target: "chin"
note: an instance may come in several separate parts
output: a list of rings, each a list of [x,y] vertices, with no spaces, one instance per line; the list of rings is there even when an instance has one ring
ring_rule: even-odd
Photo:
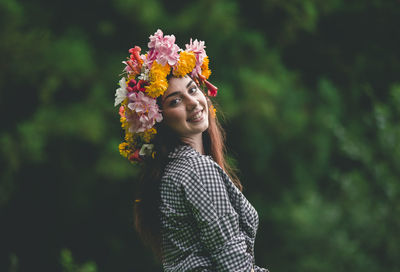
[[[207,130],[208,128],[208,123],[204,123],[206,124],[199,125],[199,126],[194,128],[188,129],[188,133],[186,134],[192,135],[201,134]]]
[[[203,132],[207,130],[209,126],[208,120],[205,120],[199,127],[199,131]]]

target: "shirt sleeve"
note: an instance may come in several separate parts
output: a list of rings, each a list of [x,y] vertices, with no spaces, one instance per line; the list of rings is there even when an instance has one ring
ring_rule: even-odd
[[[255,265],[254,266],[254,272],[269,272],[269,270],[264,268],[259,267]]]
[[[199,231],[200,240],[210,255],[217,271],[251,271],[254,262],[253,257],[247,250],[246,239],[239,227],[239,220],[238,215],[231,205],[223,182],[219,176],[215,175],[208,175],[206,181],[200,179],[199,175],[194,171],[190,171],[184,179],[183,186],[186,203],[192,211],[196,225]]]

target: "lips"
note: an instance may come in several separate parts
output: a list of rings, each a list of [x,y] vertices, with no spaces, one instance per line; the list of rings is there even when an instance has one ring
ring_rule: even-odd
[[[198,111],[189,118],[188,117],[187,121],[192,122],[197,122],[202,120],[204,115],[204,109]]]

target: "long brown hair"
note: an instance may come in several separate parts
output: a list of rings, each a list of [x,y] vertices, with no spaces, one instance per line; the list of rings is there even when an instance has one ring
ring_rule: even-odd
[[[168,153],[181,143],[176,135],[161,121],[156,128],[158,132],[154,141],[154,148],[156,152],[155,158],[145,162],[139,181],[136,199],[134,206],[134,210],[135,228],[145,245],[149,246],[155,255],[157,260],[161,262],[162,258],[161,236],[160,229],[160,213],[159,209],[160,201],[160,196],[159,185],[165,167],[168,161]],[[211,155],[213,159],[229,176],[238,189],[242,192],[242,185],[236,174],[234,169],[229,165],[225,159],[226,148],[225,145],[225,133],[218,121],[210,112],[208,116],[209,122],[209,127],[203,134],[203,138],[204,150],[207,155]],[[212,104],[209,98],[206,99],[209,109]]]

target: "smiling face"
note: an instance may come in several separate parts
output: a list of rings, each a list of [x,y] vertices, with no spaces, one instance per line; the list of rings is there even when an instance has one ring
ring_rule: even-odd
[[[162,98],[162,106],[163,122],[182,139],[195,139],[201,137],[202,133],[207,129],[209,124],[208,119],[208,108],[206,98],[202,91],[198,87],[194,81],[188,76],[180,78],[173,77],[169,80],[168,87]]]

